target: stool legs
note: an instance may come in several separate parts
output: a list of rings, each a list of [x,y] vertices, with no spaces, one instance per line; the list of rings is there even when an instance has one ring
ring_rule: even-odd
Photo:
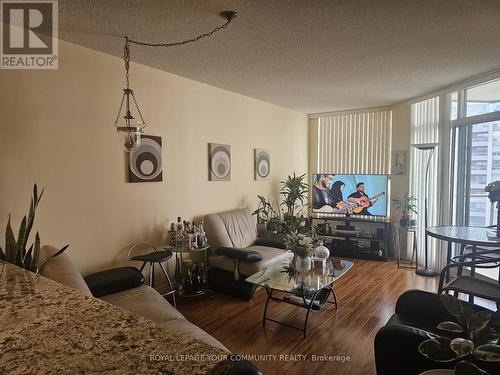
[[[149,265],[149,287],[150,285],[153,289],[154,287],[154,262],[150,262]]]
[[[160,262],[159,264],[162,271],[167,280],[169,285],[170,291],[173,291],[173,293],[171,293],[173,301],[174,307],[176,308],[175,291],[173,287],[173,285],[169,276],[162,263]]]

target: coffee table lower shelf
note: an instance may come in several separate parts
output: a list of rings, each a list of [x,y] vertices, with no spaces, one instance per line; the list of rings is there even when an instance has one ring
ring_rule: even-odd
[[[315,292],[310,299],[302,296],[302,301],[294,301],[301,298],[301,297],[293,294],[288,294],[285,296],[277,297],[272,295],[277,289],[265,288],[267,294],[267,298],[264,310],[263,319],[263,326],[265,326],[267,320],[291,328],[299,330],[303,332],[303,337],[305,338],[307,334],[307,326],[310,313],[319,311],[328,303],[335,304],[335,311],[337,311],[338,307],[336,294],[331,286],[327,286]],[[270,300],[281,303],[285,303],[307,309],[305,320],[302,328],[280,321],[267,317],[267,312]],[[330,293],[333,297],[333,301],[329,301]],[[292,295],[292,299],[286,297]]]

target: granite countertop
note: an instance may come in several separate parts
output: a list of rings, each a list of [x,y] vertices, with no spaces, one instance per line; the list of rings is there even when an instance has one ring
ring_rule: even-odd
[[[147,319],[97,299],[89,297],[78,291],[0,260],[0,374],[22,373],[39,374],[74,374],[83,373],[135,374],[219,374],[229,366],[228,353],[190,337],[172,332]]]

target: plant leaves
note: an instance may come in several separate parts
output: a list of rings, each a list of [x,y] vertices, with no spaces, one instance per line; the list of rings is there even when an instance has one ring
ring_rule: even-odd
[[[470,317],[467,322],[467,326],[471,331],[475,331],[481,329],[486,326],[489,322],[491,318],[492,314],[491,311],[486,310],[482,310],[477,312]]]
[[[463,328],[458,324],[450,321],[446,321],[438,324],[437,328],[441,330],[451,332],[461,333],[463,332]]]
[[[455,375],[487,375],[488,373],[479,368],[475,365],[472,363],[468,361],[461,361],[456,364],[455,369]]]
[[[458,318],[459,321],[465,326],[467,326],[467,323],[470,318],[474,313],[474,312],[473,308],[469,306],[465,306],[462,312]]]
[[[448,294],[441,294],[440,296],[443,304],[448,311],[453,315],[457,317],[461,314],[463,310],[463,306],[461,301],[459,299],[452,295]]]
[[[500,337],[498,333],[492,327],[486,326],[481,329],[474,331],[471,333],[471,337],[475,345],[478,346],[486,344],[497,344],[498,341]]]
[[[37,272],[37,274],[40,274],[43,270],[47,263],[52,259],[62,254],[70,245],[68,245],[70,244],[66,245],[58,251],[53,255],[46,260],[45,261],[40,267]]]
[[[472,341],[462,338],[456,338],[451,341],[450,346],[453,351],[459,356],[457,357],[463,357],[471,354],[474,350],[474,344]]]
[[[419,346],[418,349],[421,354],[434,361],[441,362],[449,362],[454,360],[458,358],[457,354],[451,349],[450,345],[451,341],[445,337],[437,337],[423,341]]]
[[[40,242],[41,244],[39,233],[37,232],[35,237],[35,241],[33,253],[33,258],[29,267],[29,268],[32,272],[36,272],[38,268],[39,257],[40,251]]]
[[[18,234],[17,247],[17,251],[21,253],[21,257],[24,257],[26,250],[27,237],[26,234],[27,219],[26,216],[24,216],[21,223]]]
[[[480,360],[490,362],[500,362],[500,346],[493,344],[486,344],[478,347],[474,350],[473,355]]]
[[[9,217],[6,229],[5,242],[6,240],[5,246],[6,260],[12,263],[15,263],[17,253],[17,249],[15,237],[11,226],[11,216],[9,213]]]

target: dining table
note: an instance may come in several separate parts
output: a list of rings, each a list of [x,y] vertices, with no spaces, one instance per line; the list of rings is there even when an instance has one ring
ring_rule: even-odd
[[[484,247],[493,248],[500,248],[500,237],[497,237],[496,227],[482,227],[463,225],[442,225],[427,228],[425,232],[427,236],[442,240],[447,242],[447,265],[449,265],[452,258],[453,244],[456,244],[460,246],[460,254],[463,254],[466,246],[470,246],[473,258],[478,248]],[[471,267],[471,276],[475,276],[475,267]],[[449,273],[446,276],[447,283],[449,280]]]

